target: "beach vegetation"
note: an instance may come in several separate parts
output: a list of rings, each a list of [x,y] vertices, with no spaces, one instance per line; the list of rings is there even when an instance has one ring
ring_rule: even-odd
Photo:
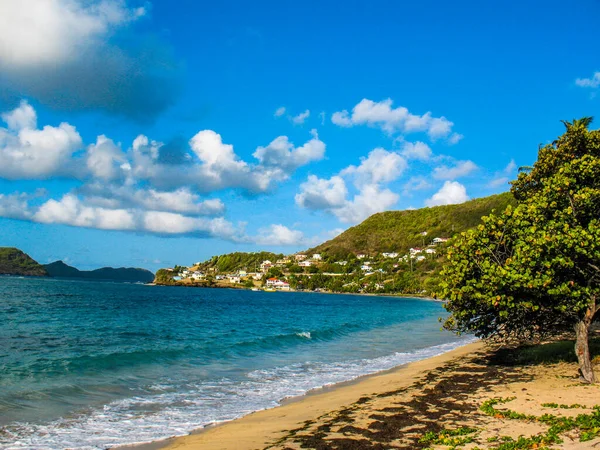
[[[557,139],[539,149],[538,159],[532,167],[522,169],[511,190],[517,201],[516,205],[510,205],[502,212],[483,217],[479,226],[461,234],[449,248],[446,264],[441,274],[441,295],[448,300],[445,306],[451,314],[444,324],[445,328],[460,333],[471,333],[479,337],[507,341],[527,341],[575,331],[575,351],[582,380],[591,383],[596,381],[590,356],[589,339],[590,325],[596,320],[600,307],[600,141],[600,130],[589,130],[590,118],[565,122],[566,132]]]

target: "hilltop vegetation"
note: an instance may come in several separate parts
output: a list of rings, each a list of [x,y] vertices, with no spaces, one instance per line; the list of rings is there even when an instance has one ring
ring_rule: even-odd
[[[273,262],[283,258],[284,254],[277,254],[263,251],[250,253],[242,252],[236,252],[217,256],[213,256],[210,260],[204,262],[197,266],[200,271],[208,271],[213,268],[218,272],[232,272],[241,270],[254,271],[260,268],[260,264],[265,260],[269,260]]]
[[[371,255],[383,252],[394,252],[406,253],[409,248],[421,246],[433,237],[451,237],[455,234],[465,231],[479,224],[482,217],[489,214],[492,210],[503,211],[509,204],[514,205],[516,201],[510,192],[473,200],[457,205],[438,206],[406,211],[391,211],[374,214],[358,225],[347,230],[335,238],[309,250],[307,253],[325,253],[339,259],[346,259],[348,255],[362,253]],[[427,238],[421,235],[423,231],[427,231]]]
[[[0,247],[0,274],[27,276],[46,276],[48,275],[44,267],[31,258],[31,257],[18,249],[10,247]]]

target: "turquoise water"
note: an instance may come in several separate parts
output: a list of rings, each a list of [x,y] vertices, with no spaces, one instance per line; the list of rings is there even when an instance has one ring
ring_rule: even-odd
[[[269,293],[237,290],[158,287],[117,283],[0,277],[0,448],[106,448],[117,445],[150,441],[183,434],[210,423],[234,419],[253,411],[275,406],[284,398],[303,394],[309,390],[445,352],[466,342],[441,330],[437,318],[444,314],[440,303],[415,299],[298,293]]]

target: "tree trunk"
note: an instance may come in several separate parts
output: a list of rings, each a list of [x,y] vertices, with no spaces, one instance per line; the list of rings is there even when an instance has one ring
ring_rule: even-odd
[[[589,307],[584,316],[575,326],[576,338],[575,349],[579,364],[579,369],[582,381],[589,383],[595,383],[596,381],[590,356],[589,347],[589,341],[588,337],[589,333],[589,328],[595,312],[595,301],[594,304]]]

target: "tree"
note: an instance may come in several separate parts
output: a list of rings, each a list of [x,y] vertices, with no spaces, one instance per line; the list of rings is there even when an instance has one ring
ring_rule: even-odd
[[[458,332],[470,332],[479,337],[522,340],[553,335],[574,330],[576,335],[575,349],[582,378],[591,383],[596,381],[590,358],[588,336],[591,323],[597,318],[600,305],[600,130],[588,131],[591,118],[565,123],[566,132],[551,144],[540,148],[537,160],[533,167],[521,171],[511,190],[518,202],[514,208],[509,206],[503,213],[486,216],[477,228],[462,234],[448,251],[448,263],[441,274],[443,297],[449,299],[445,307],[452,314],[444,324],[445,328]]]

